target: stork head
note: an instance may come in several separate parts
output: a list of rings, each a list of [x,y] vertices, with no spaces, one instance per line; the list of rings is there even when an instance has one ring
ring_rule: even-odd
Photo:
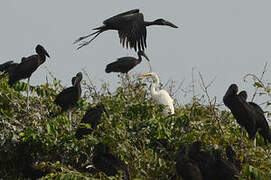
[[[155,20],[153,23],[153,24],[158,25],[162,25],[169,26],[174,28],[178,28],[179,27],[170,22],[166,20],[160,18],[160,19]]]
[[[150,61],[148,57],[147,56],[144,51],[139,50],[138,52],[138,56],[141,56],[146,57],[144,58],[148,61]]]
[[[83,76],[81,72],[78,72],[74,78],[72,80],[73,85],[75,85],[81,82]],[[74,79],[75,78],[75,79]]]
[[[237,94],[238,90],[238,86],[235,84],[231,84],[229,88],[228,89],[227,93],[233,94]]]
[[[76,76],[72,78],[72,85],[74,86],[76,81]]]
[[[237,95],[240,97],[245,101],[246,101],[248,96],[246,91],[242,91]]]
[[[50,58],[49,54],[48,53],[45,49],[44,47],[39,44],[38,44],[35,49],[37,53],[37,54],[42,55],[44,55]]]

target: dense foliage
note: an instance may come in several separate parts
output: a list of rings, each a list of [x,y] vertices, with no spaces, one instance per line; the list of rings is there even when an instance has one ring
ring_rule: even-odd
[[[31,178],[54,179],[109,179],[104,173],[97,171],[93,165],[92,158],[94,146],[100,142],[107,144],[115,155],[119,156],[128,166],[130,179],[180,179],[176,174],[175,165],[175,153],[181,143],[191,143],[198,140],[202,141],[205,149],[217,148],[222,149],[225,157],[224,148],[230,144],[236,151],[237,156],[242,164],[240,179],[271,179],[271,154],[270,145],[265,145],[262,138],[257,136],[257,147],[255,148],[252,141],[241,135],[239,127],[229,111],[219,109],[216,105],[211,102],[207,105],[195,97],[192,101],[184,106],[175,103],[176,114],[165,118],[161,114],[163,106],[159,106],[152,102],[149,93],[148,86],[145,81],[131,78],[121,77],[119,87],[112,93],[108,89],[106,84],[98,91],[91,82],[84,81],[83,86],[84,94],[72,112],[72,122],[68,120],[68,114],[64,113],[55,117],[51,114],[57,114],[60,110],[53,102],[57,94],[63,88],[57,80],[53,78],[53,82],[44,84],[39,86],[31,87],[30,110],[26,112],[26,84],[22,82],[18,83],[12,88],[8,86],[6,77],[0,80],[0,178],[7,179],[24,179]],[[106,107],[110,116],[102,115],[102,121],[92,133],[81,140],[77,140],[74,135],[82,117],[89,107],[94,107],[98,103],[103,103]],[[114,178],[119,179],[123,174],[121,173]],[[72,132],[69,131],[70,123],[72,123]]]

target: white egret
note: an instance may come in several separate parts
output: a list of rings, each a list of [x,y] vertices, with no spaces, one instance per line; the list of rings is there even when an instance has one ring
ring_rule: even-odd
[[[173,99],[172,99],[167,91],[163,89],[161,90],[156,90],[157,87],[158,89],[159,83],[159,79],[157,73],[153,72],[148,73],[139,75],[137,76],[139,77],[152,77],[152,78],[154,82],[151,86],[150,90],[151,94],[152,97],[157,104],[161,104],[166,106],[162,113],[166,117],[170,114],[174,114],[174,112]]]

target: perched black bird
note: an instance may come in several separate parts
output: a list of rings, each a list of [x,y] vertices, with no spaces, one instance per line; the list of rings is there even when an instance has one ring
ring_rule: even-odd
[[[249,139],[254,139],[257,132],[258,131],[260,135],[264,138],[265,143],[270,142],[271,142],[271,132],[263,111],[260,106],[259,106],[253,102],[247,102],[247,93],[246,91],[242,91],[237,95],[238,90],[238,86],[236,84],[232,84],[227,91],[223,99],[225,105],[230,109],[237,121],[241,126],[245,128],[249,135]]]
[[[262,137],[263,137],[266,144],[269,142],[271,142],[271,132],[267,121],[264,115],[264,112],[260,106],[253,102],[248,102],[249,106],[253,112],[254,118],[255,118],[256,126],[255,124],[256,132],[257,130]],[[239,96],[243,97],[243,98],[246,102],[247,98],[247,92],[245,91],[241,91],[239,94]]]
[[[238,90],[238,86],[236,84],[232,84],[228,89],[223,99],[224,104],[229,108],[240,126],[245,128],[249,135],[249,139],[254,139],[257,131],[256,124],[257,113],[256,112],[252,110],[251,106],[246,102],[246,94],[240,93],[242,94],[237,94]]]
[[[98,105],[89,109],[85,114],[80,123],[82,123],[89,124],[91,127],[91,129],[84,126],[85,127],[79,127],[76,132],[75,137],[78,139],[82,139],[84,134],[85,135],[90,134],[93,129],[95,129],[100,122],[102,114],[104,111],[109,118],[109,115],[104,105],[102,104],[98,104]]]
[[[149,63],[149,59],[143,51],[138,51],[138,59],[137,59],[133,57],[122,57],[118,59],[116,59],[118,60],[107,65],[105,71],[106,73],[115,72],[126,73],[126,74],[137,65],[141,63],[142,59],[143,58],[140,56],[144,56],[148,61]]]
[[[79,49],[84,46],[87,45],[93,40],[101,33],[105,31],[112,30],[117,30],[119,35],[120,41],[120,42],[124,48],[125,44],[126,44],[126,48],[131,47],[129,48],[134,48],[135,51],[139,50],[143,50],[143,52],[145,47],[146,49],[146,42],[147,32],[146,28],[147,26],[156,25],[162,25],[169,26],[175,28],[177,28],[177,26],[170,22],[163,19],[158,19],[154,21],[150,22],[144,21],[144,19],[143,14],[139,12],[139,9],[135,9],[117,15],[112,17],[108,19],[103,22],[104,25],[97,28],[92,29],[97,31],[93,33],[86,36],[82,36],[73,43],[76,43],[80,41],[93,35],[95,35],[91,40],[81,43],[78,48]]]
[[[96,169],[103,172],[108,176],[113,176],[117,174],[119,170],[120,171],[123,171],[123,179],[126,180],[130,179],[127,165],[111,152],[109,147],[106,144],[100,143],[95,146],[93,154],[93,158],[92,160],[94,165]]]
[[[11,62],[10,61],[3,64],[2,63],[2,68],[4,71],[4,73],[8,73],[9,75],[9,85],[12,86],[12,85],[20,80],[27,78],[28,78],[27,89],[27,110],[29,107],[29,84],[30,78],[32,74],[39,66],[45,62],[46,58],[47,57],[45,56],[50,57],[46,50],[41,45],[37,45],[35,49],[37,54],[29,56],[30,57],[23,57],[20,64]]]
[[[175,164],[177,174],[181,176],[183,180],[203,180],[202,175],[197,162],[193,160],[193,159],[189,157],[188,152],[189,151],[187,145],[183,144],[179,147],[178,153],[177,151],[176,156],[176,166]]]
[[[73,86],[63,89],[56,97],[54,103],[60,106],[61,108],[61,112],[65,112],[65,111],[69,110],[69,118],[71,121],[71,109],[74,107],[81,96],[81,87],[80,83],[82,79],[83,76],[81,72],[78,72],[75,77],[72,78],[72,82]]]
[[[215,175],[215,178],[213,179],[226,180],[238,180],[239,171],[238,170],[235,166],[234,164],[227,160],[222,157],[221,152],[221,151],[217,149],[218,150],[214,150],[213,153],[214,162],[211,167],[211,168]]]

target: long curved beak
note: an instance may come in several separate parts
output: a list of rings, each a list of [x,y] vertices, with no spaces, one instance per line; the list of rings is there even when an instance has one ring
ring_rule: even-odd
[[[166,21],[165,24],[166,25],[174,28],[178,28],[178,26],[177,26],[172,23],[168,21]]]
[[[50,56],[47,51],[43,48],[44,53],[49,59],[50,57]]]
[[[144,51],[142,51],[142,56],[144,56],[147,61],[151,61],[150,60],[147,55],[146,55]]]

